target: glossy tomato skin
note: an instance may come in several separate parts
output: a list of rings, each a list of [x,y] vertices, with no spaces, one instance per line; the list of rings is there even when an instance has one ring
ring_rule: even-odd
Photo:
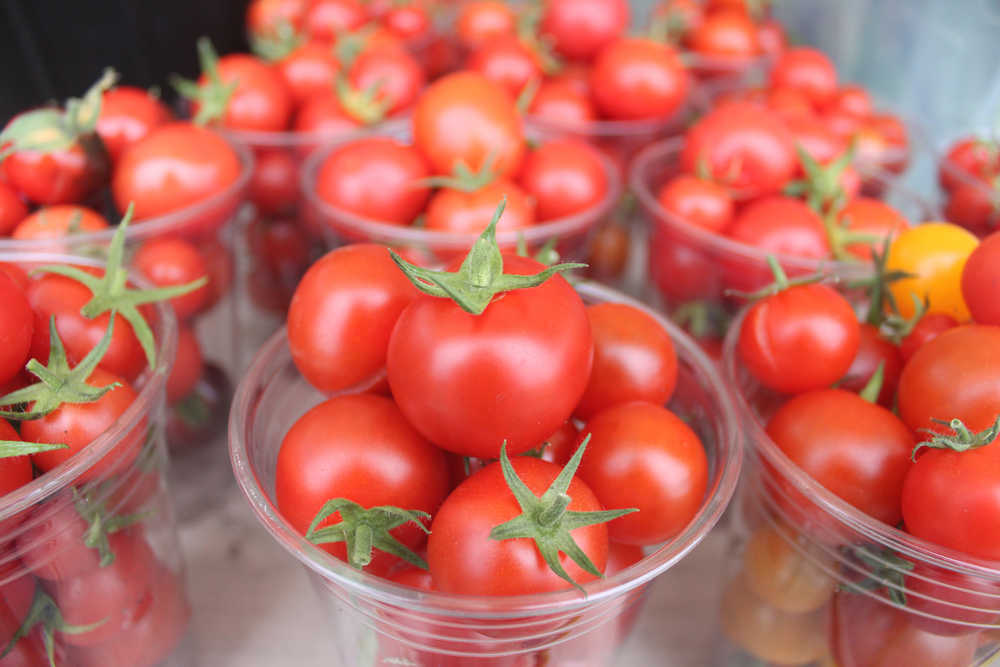
[[[293,131],[297,132],[319,134],[335,136],[348,134],[364,127],[364,123],[345,109],[338,95],[330,91],[312,97],[300,106],[293,121]],[[307,151],[314,147],[306,144]]]
[[[417,101],[414,109],[412,121],[414,145],[426,158],[435,174],[451,175],[456,165],[461,162],[474,172],[480,170],[487,159],[493,160],[493,169],[497,177],[512,176],[520,166],[525,149],[521,117],[511,96],[480,73],[464,71],[445,76],[427,88]]]
[[[900,350],[904,363],[909,361],[913,354],[925,344],[946,331],[960,325],[955,319],[948,315],[937,313],[930,313],[921,317],[909,334],[900,341]]]
[[[402,310],[417,297],[418,291],[392,261],[386,248],[373,244],[356,244],[342,247],[332,251],[319,260],[308,270],[296,289],[289,308],[288,323],[289,344],[294,362],[305,378],[321,392],[334,392],[349,388],[371,377],[384,366],[391,332]]]
[[[897,525],[901,517],[900,500],[905,476],[910,467],[910,456],[915,443],[909,429],[893,414],[880,406],[870,403],[851,392],[839,389],[820,389],[795,396],[783,405],[770,419],[765,430],[778,447],[799,467],[834,494],[866,514],[890,525]]]
[[[549,0],[545,5],[545,9],[541,19],[540,32],[553,40],[556,50],[564,56],[572,60],[588,60],[594,58],[602,48],[623,34],[629,23],[629,5],[627,0]]]
[[[0,180],[0,235],[9,235],[28,214],[28,209],[25,203],[21,197],[11,186]]]
[[[775,64],[770,75],[770,86],[786,86],[799,89],[806,93],[817,109],[824,107],[835,97],[838,88],[836,68],[825,54],[815,49],[804,47],[797,47],[785,51]]]
[[[258,211],[264,215],[277,215],[293,211],[299,199],[299,165],[294,153],[283,148],[263,148],[256,151],[254,156],[255,162],[250,182],[250,197]]]
[[[694,517],[702,503],[708,479],[708,463],[700,439],[681,419],[662,406],[643,402],[631,402],[610,407],[592,416],[580,431],[580,442],[589,434],[591,439],[578,471],[578,477],[588,484],[603,506],[612,509],[634,507],[640,511],[616,519],[608,524],[609,538],[628,544],[651,545],[665,541],[680,533]]]
[[[727,190],[723,187],[711,181],[702,179],[686,174],[681,174],[664,184],[660,190],[657,197],[659,203],[667,213],[671,214],[679,219],[710,231],[723,233],[732,221],[734,214],[734,204]]]
[[[376,99],[387,105],[386,114],[391,115],[411,107],[425,84],[425,75],[418,62],[404,49],[388,47],[366,49],[355,59],[348,73],[349,82],[357,90],[366,91],[372,89],[376,90]]]
[[[303,16],[303,27],[306,33],[313,39],[331,43],[342,33],[352,31],[362,26],[367,18],[367,11],[360,0],[313,0],[308,3]]]
[[[285,22],[297,31],[301,26],[302,19],[308,0],[252,0],[247,7],[245,18],[246,27],[249,34],[260,36],[273,36],[279,25]]]
[[[111,162],[115,164],[126,149],[147,135],[154,128],[171,121],[173,116],[166,105],[147,91],[140,88],[128,86],[119,86],[103,93],[100,115],[97,121],[96,130],[108,152]]]
[[[65,237],[71,234],[73,229],[79,232],[89,232],[100,231],[109,227],[108,222],[103,216],[84,206],[72,205],[54,205],[40,208],[20,221],[11,236],[16,239],[56,239]]]
[[[821,259],[830,256],[830,247],[825,227],[820,216],[801,200],[779,195],[757,199],[742,209],[725,231],[727,236],[757,249],[776,254]]]
[[[288,126],[293,102],[291,94],[279,72],[271,65],[249,54],[230,54],[220,58],[217,64],[218,75],[224,85],[236,85],[229,98],[223,115],[219,121],[222,126],[236,130],[259,131],[282,131]],[[204,87],[212,83],[204,72],[198,80],[198,85]],[[194,101],[193,110],[196,114],[201,105]]]
[[[776,194],[798,170],[798,163],[791,135],[777,116],[750,102],[734,102],[722,105],[702,118],[689,130],[681,156],[682,168],[689,173],[697,173],[699,162],[703,160],[707,164],[712,180],[728,186],[738,192],[753,195]]]
[[[554,573],[539,555],[535,542],[525,537],[500,541],[489,539],[489,532],[496,526],[521,514],[522,510],[505,482],[499,463],[494,463],[474,474],[451,493],[435,515],[428,541],[427,560],[435,589],[447,593],[478,595],[513,595],[539,593],[566,589],[570,585]],[[530,457],[513,457],[511,463],[518,476],[536,496],[541,496],[562,469],[557,465]],[[599,570],[605,571],[608,551],[608,528],[604,523],[572,530],[570,534]],[[574,477],[566,491],[572,499],[568,511],[599,511],[604,509],[587,485],[578,477]],[[560,552],[559,560],[572,579],[581,584],[595,579]]]
[[[738,354],[755,378],[768,388],[785,393],[797,393],[830,386],[844,375],[855,357],[860,343],[860,328],[850,304],[832,288],[816,283],[791,287],[751,305],[742,323],[738,341]]]
[[[537,218],[542,221],[550,221],[581,213],[595,207],[605,199],[609,187],[607,170],[599,152],[587,143],[573,138],[562,138],[547,141],[528,153],[517,180],[528,194],[535,198]]]
[[[383,505],[434,513],[446,495],[448,487],[448,468],[443,453],[428,442],[410,426],[390,399],[369,394],[336,396],[314,407],[296,422],[285,436],[277,457],[275,490],[278,508],[293,527],[304,534],[324,502],[334,498],[347,498],[366,508]],[[410,548],[418,548],[424,539],[424,533],[413,524],[404,524],[391,533]],[[346,559],[344,543],[320,545],[336,557]],[[377,570],[390,561],[379,551],[370,568]],[[328,525],[339,520],[338,512],[321,525]]]
[[[961,276],[966,261],[979,243],[974,235],[958,226],[946,223],[932,222],[916,226],[899,234],[889,248],[887,267],[888,271],[899,270],[915,275],[892,282],[889,288],[898,307],[900,315],[907,319],[915,313],[914,296],[919,302],[925,298],[929,301],[928,312],[948,314],[960,322],[968,322],[970,315],[961,292]]]
[[[0,385],[8,383],[22,370],[28,359],[35,326],[35,316],[24,290],[6,273],[0,272]]]
[[[101,557],[97,549],[86,546],[85,541],[89,525],[76,510],[72,500],[64,496],[38,506],[32,512],[28,528],[16,539],[23,565],[39,578],[48,581],[72,580],[100,568]],[[123,531],[108,536],[111,553],[116,554],[129,539]]]
[[[690,45],[693,50],[704,55],[722,57],[736,61],[748,61],[761,52],[757,26],[746,14],[736,11],[717,11],[707,15],[699,27],[691,33],[689,40]]]
[[[517,19],[512,8],[505,2],[490,0],[474,0],[469,2],[462,3],[456,21],[456,33],[461,44],[469,49],[473,49],[490,39],[501,36],[515,34]]]
[[[599,52],[590,74],[590,85],[595,106],[608,118],[619,120],[638,120],[669,117],[685,104],[691,85],[690,76],[674,49],[667,45],[643,38],[621,38],[610,43]]]
[[[597,113],[586,91],[581,91],[571,83],[561,79],[551,80],[547,79],[541,82],[528,107],[528,115],[541,119],[549,123],[571,127],[583,128],[596,119]]]
[[[32,150],[20,150],[8,155],[0,165],[0,169],[8,184],[33,203],[44,205],[75,203],[84,200],[105,183],[109,167],[109,158],[103,145],[97,135],[84,135],[67,148],[48,152]]]
[[[499,179],[473,192],[445,188],[438,190],[431,198],[426,211],[425,228],[437,231],[476,235],[487,227],[499,203],[506,197],[506,206],[497,225],[499,233],[530,227],[535,221],[534,201],[522,188],[505,179]]]
[[[871,246],[864,243],[849,244],[846,248],[848,252],[862,260],[870,260],[872,246],[881,252],[886,238],[893,239],[909,227],[908,221],[897,210],[880,200],[868,197],[855,197],[846,204],[838,214],[839,219],[850,232],[872,235],[875,239]]]
[[[981,324],[1000,325],[1000,251],[1000,232],[995,232],[982,240],[978,247],[971,253],[963,269],[961,281],[962,295],[974,321]]]
[[[291,96],[294,106],[299,107],[315,96],[329,93],[333,90],[336,75],[341,69],[330,45],[315,41],[308,41],[297,48],[275,64],[275,68],[282,78]]]
[[[316,188],[318,196],[329,204],[363,218],[398,225],[409,224],[422,210],[429,196],[429,189],[417,183],[430,175],[427,162],[416,149],[390,138],[373,137],[359,140],[338,148],[324,161],[317,176]]]
[[[565,280],[557,274],[538,287],[507,292],[495,299],[480,316],[467,313],[449,300],[422,295],[401,314],[390,339],[387,365],[390,387],[402,411],[418,430],[440,447],[456,453],[484,458],[497,458],[504,439],[512,456],[535,446],[552,433],[568,418],[582,395],[590,375],[593,349],[589,322],[582,301]],[[536,261],[505,252],[503,259],[505,273],[534,274],[546,268]]]
[[[981,182],[960,182],[948,193],[943,213],[946,219],[967,229],[978,235],[985,235],[990,233],[995,229],[1000,221],[1000,213],[995,196],[995,191],[991,183]]]
[[[540,61],[534,52],[518,38],[513,36],[502,36],[487,41],[471,54],[466,64],[466,68],[480,73],[505,88],[511,96],[516,98],[530,81],[543,79],[543,73]]]
[[[123,212],[131,202],[135,206],[134,221],[139,221],[167,214],[185,208],[223,191],[237,180],[242,170],[239,158],[227,142],[209,130],[184,122],[176,122],[159,126],[125,152],[115,170],[112,182],[112,191],[116,205]]]
[[[867,384],[881,364],[883,368],[883,380],[877,403],[888,409],[892,408],[903,364],[902,355],[898,346],[883,337],[876,326],[863,322],[860,326],[860,335],[858,351],[847,372],[840,382],[839,387],[855,392],[860,392]]]
[[[938,174],[939,182],[942,188],[948,191],[954,190],[959,184],[966,181],[962,174],[974,177],[988,177],[995,174],[1000,167],[1000,163],[996,155],[992,153],[988,143],[974,137],[969,137],[957,141],[951,145],[939,168]]]
[[[614,405],[636,401],[643,401],[658,405],[664,405],[673,393],[677,379],[677,356],[670,336],[657,321],[642,311],[624,304],[603,303],[586,307],[594,344],[594,361],[588,385],[574,413],[577,418],[585,420]]]
[[[155,287],[166,287],[183,285],[208,276],[207,263],[194,244],[181,238],[162,237],[148,239],[140,246],[133,259],[133,267]],[[208,283],[183,295],[171,298],[169,302],[179,320],[187,320],[204,309],[210,298]]]

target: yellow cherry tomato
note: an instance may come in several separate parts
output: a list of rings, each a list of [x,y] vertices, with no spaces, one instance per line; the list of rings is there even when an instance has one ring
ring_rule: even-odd
[[[928,312],[943,313],[951,316],[960,322],[968,321],[971,317],[961,292],[961,276],[966,260],[979,243],[976,236],[959,226],[943,222],[929,222],[909,229],[899,234],[890,246],[887,267],[889,271],[904,271],[915,276],[893,282],[889,288],[903,318],[911,318],[915,311],[914,294],[920,302],[926,297],[929,302]]]

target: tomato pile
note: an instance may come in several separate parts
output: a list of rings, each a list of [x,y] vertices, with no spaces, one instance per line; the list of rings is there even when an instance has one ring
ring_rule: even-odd
[[[939,183],[945,194],[944,211],[947,219],[968,229],[981,236],[997,229],[1000,218],[1000,146],[995,139],[967,137],[953,142],[942,159],[938,171]]]
[[[177,556],[164,499],[165,452],[158,416],[167,366],[158,358],[164,343],[153,338],[158,316],[150,304],[190,294],[203,287],[205,280],[165,289],[137,290],[127,282],[122,263],[127,220],[123,220],[114,238],[106,267],[0,263],[0,293],[4,311],[0,332],[4,344],[0,366],[0,493],[5,497],[0,584],[4,613],[0,628],[4,664],[41,666],[58,664],[151,666],[164,659],[183,635],[189,613],[175,564]],[[48,476],[75,464],[77,469],[68,482],[54,486]],[[96,459],[90,445],[98,442],[105,453]],[[29,503],[16,502],[18,491]],[[176,384],[175,372],[166,385]]]

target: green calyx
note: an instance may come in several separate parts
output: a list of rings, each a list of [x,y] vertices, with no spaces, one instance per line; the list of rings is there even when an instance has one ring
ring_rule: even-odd
[[[286,20],[282,19],[275,24],[274,34],[265,36],[254,34],[249,36],[250,48],[253,53],[265,61],[274,62],[282,60],[305,42],[304,36],[298,33],[292,24]]]
[[[81,316],[92,319],[109,312],[116,312],[129,323],[144,352],[150,368],[156,368],[156,346],[151,328],[139,310],[139,306],[163,301],[186,294],[202,287],[207,283],[207,276],[183,285],[140,290],[128,286],[128,274],[124,264],[124,246],[127,228],[134,212],[131,203],[111,239],[103,276],[96,276],[77,267],[65,265],[49,265],[39,268],[40,272],[57,274],[75,280],[89,288],[93,296],[81,309]]]
[[[234,81],[228,84],[222,81],[218,71],[218,55],[209,39],[203,36],[197,40],[197,48],[201,70],[208,80],[205,85],[175,75],[171,77],[171,83],[177,91],[179,95],[198,104],[198,110],[193,119],[194,124],[203,125],[219,120],[224,117],[230,100],[239,82]]]
[[[859,393],[860,397],[866,401],[873,404],[877,403],[881,391],[884,384],[885,374],[885,361],[880,361],[875,372],[871,376],[866,384]]]
[[[97,82],[93,85],[79,98],[70,98],[66,101],[64,109],[44,108],[22,114],[13,119],[0,135],[0,160],[15,152],[26,150],[47,153],[66,149],[72,146],[80,137],[94,132],[102,105],[103,93],[114,85],[118,76],[114,69],[107,68]]]
[[[357,58],[368,47],[371,37],[379,27],[374,23],[369,23],[354,30],[343,32],[337,36],[333,47],[335,56],[337,60],[345,70],[349,69]]]
[[[100,567],[107,567],[115,561],[115,555],[110,545],[109,536],[149,518],[149,512],[138,512],[131,514],[118,516],[109,513],[103,501],[96,501],[88,494],[82,494],[74,489],[74,505],[79,516],[87,523],[88,527],[83,536],[84,545],[98,552]]]
[[[314,545],[341,542],[345,543],[348,564],[357,569],[362,569],[371,563],[374,549],[394,555],[414,566],[426,570],[428,566],[424,559],[396,539],[389,531],[408,523],[413,523],[426,533],[430,532],[422,520],[431,518],[428,513],[417,510],[407,510],[392,506],[377,506],[367,509],[352,501],[344,498],[337,498],[326,501],[309,526],[305,538]],[[332,515],[339,512],[341,521],[319,529],[319,524]]]
[[[744,292],[736,290],[726,290],[724,294],[750,301],[756,301],[776,294],[790,288],[835,279],[821,273],[812,274],[793,279],[789,279],[783,268],[773,254],[766,255],[766,261],[772,273],[774,280],[771,284],[759,290],[752,292]]]
[[[558,239],[554,237],[548,239],[538,250],[533,256],[529,255],[529,251],[523,233],[519,232],[517,242],[516,251],[519,256],[524,257],[529,257],[547,266],[551,266],[558,263],[560,256],[556,247],[558,244]]]
[[[899,270],[889,272],[887,263],[891,238],[885,237],[880,251],[872,245],[871,251],[873,271],[871,277],[847,283],[848,289],[866,289],[869,305],[865,321],[875,327],[889,329],[889,335],[892,339],[892,332],[898,332],[903,323],[898,316],[899,309],[894,297],[888,287],[895,281],[915,277],[913,274]],[[908,325],[907,334],[911,329],[915,321]],[[917,312],[922,315],[923,311],[918,305]],[[895,340],[902,339],[901,334]]]
[[[599,578],[603,578],[603,574],[573,539],[570,531],[583,527],[608,522],[638,510],[634,508],[602,511],[579,512],[567,510],[572,500],[567,492],[590,438],[589,434],[546,491],[540,496],[536,496],[518,476],[506,452],[506,442],[501,446],[500,463],[504,478],[522,511],[520,515],[493,528],[490,533],[490,539],[501,541],[509,539],[529,538],[533,540],[539,552],[552,571],[558,576],[583,593],[582,587],[566,572],[559,559],[559,552],[564,553],[583,570]]]
[[[41,635],[50,667],[56,667],[54,648],[54,635],[56,631],[67,634],[81,634],[92,631],[108,620],[102,619],[96,623],[85,625],[70,625],[66,623],[59,608],[51,597],[45,593],[41,586],[36,584],[35,594],[30,608],[20,626],[13,635],[3,651],[0,655],[0,659],[4,658],[20,640],[26,637],[34,631],[36,627],[41,627]]]
[[[1000,414],[998,414],[993,425],[979,432],[974,433],[958,418],[949,421],[932,419],[934,423],[947,427],[953,432],[947,435],[931,429],[917,429],[933,436],[930,440],[921,442],[916,445],[911,455],[911,460],[916,460],[916,454],[921,448],[941,449],[962,452],[983,447],[994,443],[1000,433]]]
[[[419,290],[432,296],[452,299],[457,305],[470,314],[477,315],[483,313],[496,294],[541,285],[558,272],[586,267],[586,264],[576,263],[557,264],[532,275],[504,274],[503,269],[503,257],[496,240],[496,226],[505,207],[505,198],[498,206],[488,226],[474,244],[456,272],[439,271],[422,268],[408,262],[390,249],[390,254],[393,260]]]
[[[335,91],[339,102],[344,111],[353,118],[364,125],[373,125],[383,120],[391,104],[387,99],[379,99],[381,82],[376,83],[364,90],[355,89],[341,72],[337,77],[335,83]]]
[[[653,18],[648,33],[650,39],[657,42],[676,45],[680,43],[690,28],[686,16],[675,8],[668,8]]]
[[[417,181],[417,185],[430,188],[444,188],[468,193],[475,192],[487,186],[495,180],[496,175],[495,170],[496,154],[492,153],[486,157],[478,171],[474,172],[463,162],[459,161],[454,166],[452,176],[433,176]]]
[[[70,368],[63,344],[56,330],[54,315],[50,320],[50,351],[48,365],[43,365],[36,359],[30,359],[25,368],[38,378],[39,382],[14,391],[0,398],[0,406],[28,404],[26,411],[14,411],[0,410],[0,416],[12,420],[23,421],[37,419],[49,414],[64,404],[77,404],[94,402],[116,387],[118,383],[96,388],[86,382],[110,346],[115,319],[112,315],[108,328],[99,342],[74,368]]]
[[[564,67],[564,62],[556,55],[554,39],[540,33],[539,27],[542,15],[542,6],[537,3],[528,7],[519,14],[515,31],[518,39],[534,56],[542,72],[547,76],[552,76],[561,72]]]
[[[905,606],[907,602],[905,591],[905,577],[915,567],[912,562],[896,554],[888,549],[862,546],[848,547],[849,553],[856,557],[867,570],[867,575],[863,580],[856,582],[846,582],[841,585],[842,590],[856,593],[868,591],[877,591],[884,588],[892,602],[900,606]]]
[[[820,216],[826,216],[842,208],[846,202],[846,194],[840,182],[841,175],[853,161],[855,153],[855,144],[852,142],[848,149],[836,159],[826,166],[820,164],[800,145],[795,146],[805,175],[803,179],[791,182],[784,188],[783,193],[788,196],[804,197],[808,205]]]

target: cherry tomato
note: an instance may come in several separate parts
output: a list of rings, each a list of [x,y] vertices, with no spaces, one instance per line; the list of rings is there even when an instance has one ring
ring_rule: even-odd
[[[130,203],[134,205],[134,221],[153,218],[191,206],[225,190],[237,180],[242,170],[239,158],[227,142],[209,130],[184,122],[161,125],[126,151],[116,167],[112,181],[112,191],[117,208],[124,211]]]
[[[820,119],[812,114],[796,114],[787,116],[785,120],[786,126],[793,137],[793,141],[817,162],[824,165],[830,163],[842,154],[846,148],[845,142]]]
[[[892,408],[896,390],[903,365],[903,360],[899,348],[881,335],[877,327],[863,322],[860,327],[860,342],[858,351],[850,367],[841,381],[839,386],[850,391],[859,392],[864,388],[881,364],[883,368],[883,381],[877,402],[884,407]]]
[[[179,238],[162,237],[148,239],[140,246],[133,259],[133,267],[155,287],[168,287],[186,284],[208,276],[208,270],[205,259],[191,242]],[[204,309],[210,298],[209,286],[207,284],[183,295],[171,298],[169,302],[180,321],[187,320]]]
[[[978,323],[1000,325],[1000,287],[1000,232],[996,232],[984,239],[970,255],[963,269],[961,281],[961,286],[963,298],[968,307],[973,319]]]
[[[381,103],[386,105],[386,113],[390,115],[411,107],[425,83],[424,73],[418,62],[405,50],[393,48],[369,48],[360,53],[351,66],[348,75],[349,81],[355,89],[363,91],[374,89],[376,93],[375,98]]]
[[[492,39],[483,44],[471,54],[466,64],[467,69],[478,72],[503,87],[516,98],[530,81],[541,79],[543,75],[542,66],[536,54],[518,38],[513,36],[505,36]]]
[[[970,177],[987,177],[995,175],[1000,169],[1000,156],[997,156],[995,146],[991,146],[989,142],[972,137],[968,137],[955,142],[950,147],[944,159],[939,167],[938,176],[942,188],[948,191],[953,190],[962,183],[968,181]]]
[[[107,150],[112,163],[116,163],[126,149],[147,135],[152,129],[173,120],[173,116],[168,107],[147,91],[140,88],[125,86],[119,86],[103,93],[102,105],[96,126],[96,130]]]
[[[430,175],[427,164],[419,152],[414,148],[387,137],[372,137],[355,141],[338,148],[325,159],[318,172],[316,186],[317,195],[330,205],[367,219],[397,225],[409,224],[423,209],[429,196],[429,189],[418,183]]]
[[[658,405],[664,405],[673,393],[677,379],[677,357],[669,335],[658,322],[642,311],[624,304],[604,303],[587,307],[594,345],[594,361],[588,385],[574,413],[580,419],[585,420],[612,406],[633,401],[643,401]],[[588,450],[587,459],[595,455]]]
[[[602,48],[624,34],[630,21],[628,0],[548,0],[544,6],[544,10],[539,28],[541,34],[551,39],[557,52],[572,60],[589,60],[595,57]]]
[[[722,233],[732,221],[734,214],[734,207],[732,199],[725,188],[715,183],[688,175],[682,174],[665,183],[659,192],[657,198],[664,211],[686,222],[717,233]]]
[[[589,96],[568,81],[558,79],[542,81],[528,106],[528,114],[553,124],[570,127],[583,128],[595,120],[597,115]]]
[[[297,30],[301,25],[302,19],[308,0],[252,0],[247,7],[245,21],[249,34],[265,37],[274,35],[278,27],[283,23]]]
[[[6,235],[11,233],[28,214],[28,209],[25,203],[14,189],[5,182],[0,181],[0,235]]]
[[[828,111],[833,110],[859,116],[868,116],[874,111],[874,105],[868,92],[863,86],[848,84],[839,88],[829,100],[824,110]]]
[[[191,393],[201,376],[204,368],[204,363],[199,343],[193,329],[189,326],[181,325],[178,330],[177,349],[174,361],[171,367],[166,386],[168,403],[173,404]]]
[[[487,78],[477,73],[464,71],[445,76],[427,88],[416,103],[412,121],[414,145],[427,159],[434,173],[451,175],[456,165],[460,162],[474,172],[479,171],[487,159],[492,160],[492,168],[498,177],[513,175],[520,166],[525,149],[521,118],[511,97]]]
[[[860,343],[860,328],[850,304],[832,288],[818,282],[790,287],[759,301],[747,311],[741,327],[738,344],[740,358],[757,380],[770,389],[786,393],[797,393],[830,386],[844,375],[855,357]]]
[[[518,182],[535,201],[538,220],[547,221],[568,217],[594,208],[606,198],[609,186],[607,170],[601,155],[597,150],[582,140],[570,138],[548,140],[528,154],[519,175]]]
[[[336,93],[329,92],[312,97],[299,108],[292,123],[294,132],[328,135],[332,136],[349,134],[365,126],[365,122],[355,114],[346,109],[341,99]],[[308,141],[303,152],[307,154],[317,147]]]
[[[496,209],[497,203],[506,196],[506,206],[497,226],[499,233],[530,227],[535,221],[535,212],[533,199],[518,186],[504,179],[500,179],[472,192],[446,188],[437,191],[427,205],[425,229],[466,234],[477,234],[487,227]]]
[[[273,65],[282,78],[291,96],[294,105],[298,107],[317,95],[327,94],[333,90],[336,75],[340,70],[340,66],[330,45],[315,41],[309,41],[299,46]]]
[[[948,314],[961,322],[970,320],[970,313],[962,295],[961,286],[962,271],[969,256],[979,243],[976,237],[960,227],[946,223],[933,222],[923,224],[901,232],[890,246],[887,261],[887,271],[901,271],[915,275],[891,283],[889,287],[902,318],[912,317],[916,307],[914,296],[919,301],[925,298],[929,301],[928,312]]]
[[[788,48],[788,41],[785,29],[777,19],[767,19],[757,24],[757,38],[761,53],[775,61]]]
[[[742,574],[746,586],[763,601],[781,611],[793,614],[805,614],[822,608],[831,598],[837,587],[837,582],[827,571],[836,571],[837,563],[821,549],[811,544],[803,537],[796,538],[794,529],[784,526],[764,524],[751,535],[744,549],[742,560]]]
[[[366,508],[383,505],[434,513],[446,495],[448,488],[448,472],[444,454],[428,442],[410,426],[390,399],[369,394],[336,396],[314,407],[298,420],[284,437],[277,457],[275,491],[278,507],[285,518],[294,528],[304,534],[324,503],[333,498],[346,498]],[[391,534],[410,548],[420,547],[425,534],[417,527],[409,523],[392,530]],[[376,552],[370,567],[377,573],[385,573],[383,566],[392,564],[386,552]],[[344,542],[324,544],[320,547],[341,559],[347,559]],[[320,526],[338,522],[341,514],[335,513]]]
[[[978,633],[982,629],[969,624],[989,625],[995,624],[1000,616],[1000,604],[997,600],[998,591],[995,582],[922,563],[917,561],[904,580],[907,608],[913,612],[909,619],[915,626],[937,635],[960,636]]]
[[[33,213],[22,219],[12,233],[12,238],[25,240],[32,239],[59,239],[75,233],[82,233],[100,231],[109,228],[107,220],[101,215],[86,207],[75,205],[42,206]]]
[[[470,315],[449,299],[421,296],[403,311],[390,338],[387,367],[390,386],[403,414],[430,440],[448,451],[484,458],[497,458],[504,440],[512,456],[535,446],[557,429],[568,418],[585,390],[592,363],[592,342],[587,314],[580,298],[562,277],[557,275],[536,287],[511,291],[494,300],[481,315]],[[505,252],[503,259],[505,273],[534,274],[546,268],[536,261]]]
[[[629,544],[654,545],[678,535],[692,520],[701,506],[707,485],[708,463],[700,439],[679,417],[659,405],[638,401],[613,406],[597,413],[589,419],[580,432],[580,441],[589,434],[591,438],[577,474],[591,488],[601,504],[607,508],[636,507],[639,511],[616,519],[607,525],[609,538]]]
[[[307,5],[303,18],[303,28],[306,34],[312,39],[328,42],[332,42],[343,33],[352,31],[362,26],[367,19],[367,12],[364,5],[360,0],[311,0]]]
[[[371,377],[384,366],[391,332],[401,312],[417,295],[417,291],[392,260],[384,247],[372,244],[358,244],[335,249],[319,260],[308,270],[296,289],[289,308],[288,337],[293,360],[301,373],[315,387],[324,392],[334,392],[349,388]]]
[[[758,249],[775,254],[815,258],[827,258],[830,254],[830,247],[825,227],[820,216],[801,200],[783,196],[771,196],[755,200],[742,209],[727,229],[727,236]]]
[[[978,235],[985,235],[991,233],[1000,221],[1000,209],[993,184],[980,181],[960,182],[948,193],[944,211],[945,216],[948,220],[965,228]]]
[[[283,131],[289,124],[293,102],[291,94],[281,74],[271,65],[251,55],[237,53],[221,57],[217,62],[218,77],[224,85],[234,87],[226,103],[224,113],[219,120],[222,126],[236,130],[261,131]],[[214,83],[203,72],[197,83],[202,89]],[[192,105],[192,112],[197,113],[201,105],[196,100]]]
[[[752,103],[726,103],[701,118],[688,132],[681,158],[684,171],[697,174],[699,162],[704,161],[708,168],[711,179],[746,194],[759,195],[777,193],[798,170],[798,161],[791,136],[780,119],[773,114]]]
[[[515,33],[517,20],[513,10],[506,2],[487,0],[473,0],[465,3],[460,7],[456,21],[456,32],[460,43],[468,49],[474,49],[490,39]]]
[[[427,36],[433,28],[430,16],[425,8],[413,2],[413,4],[393,6],[381,17],[382,24],[400,38],[406,40],[413,40]]]
[[[88,547],[85,542],[90,526],[79,514],[72,499],[63,496],[37,506],[26,522],[24,532],[18,536],[16,544],[21,556],[21,561],[35,576],[48,581],[70,580],[87,574],[101,567],[101,554],[97,548]],[[124,543],[131,539],[122,530],[108,535],[110,554],[117,554],[121,549],[128,548]]]
[[[6,273],[0,272],[0,384],[5,384],[13,379],[27,363],[35,326],[35,317],[30,303],[23,289]]]
[[[907,426],[888,410],[868,402],[852,392],[839,389],[818,389],[792,397],[771,417],[766,430],[777,446],[797,465],[819,483],[846,502],[870,516],[890,525],[897,525],[901,517],[900,500],[905,476],[910,467],[910,456],[915,443]]]
[[[737,61],[748,62],[762,51],[758,39],[758,28],[745,13],[734,11],[718,11],[708,14],[699,27],[689,34],[689,44],[694,51],[707,56],[720,57]]]
[[[915,352],[925,344],[944,332],[955,327],[959,324],[955,319],[948,315],[937,313],[923,315],[914,326],[908,335],[904,337],[900,343],[900,351],[904,362],[908,362]]]
[[[494,463],[479,471],[452,491],[435,515],[427,548],[427,559],[435,588],[442,592],[469,595],[512,595],[538,593],[567,589],[569,584],[553,572],[541,557],[533,540],[525,538],[494,540],[488,536],[493,528],[523,513],[503,476],[500,463]],[[536,496],[541,496],[562,470],[557,465],[531,457],[512,457],[511,463],[516,474]],[[604,524],[595,524],[572,530],[569,534],[600,571],[605,571],[608,549],[608,527]],[[566,492],[571,498],[568,511],[600,511],[605,509],[581,478],[574,477]],[[596,579],[560,551],[559,561],[572,580],[580,584]]]
[[[299,166],[294,154],[283,148],[263,148],[256,151],[254,167],[250,182],[250,197],[259,212],[265,215],[276,215],[293,210],[299,198]]]
[[[793,118],[814,117],[814,112],[811,101],[805,93],[798,89],[786,87],[768,88],[764,93],[764,103],[766,107],[788,120]],[[843,142],[844,138],[835,132],[833,133]]]
[[[590,76],[590,84],[595,105],[607,117],[619,120],[637,120],[669,117],[685,104],[691,84],[690,76],[675,50],[668,45],[641,38],[620,38],[610,43],[597,54]]]
[[[854,243],[845,245],[845,250],[862,260],[871,260],[872,247],[881,251],[887,238],[892,239],[909,228],[909,223],[896,209],[877,199],[866,197],[854,197],[838,213],[839,220],[850,232],[873,236],[871,243]]]
[[[45,152],[34,150],[19,150],[6,157],[0,165],[0,170],[9,185],[33,203],[46,205],[74,203],[86,199],[106,181],[109,160],[103,145],[95,135],[88,135],[80,138],[67,148]]]
[[[838,87],[836,70],[829,58],[823,52],[807,47],[799,47],[786,50],[774,65],[770,75],[770,86],[786,86],[799,89],[807,94],[816,108],[820,109],[829,104],[836,94]]]

